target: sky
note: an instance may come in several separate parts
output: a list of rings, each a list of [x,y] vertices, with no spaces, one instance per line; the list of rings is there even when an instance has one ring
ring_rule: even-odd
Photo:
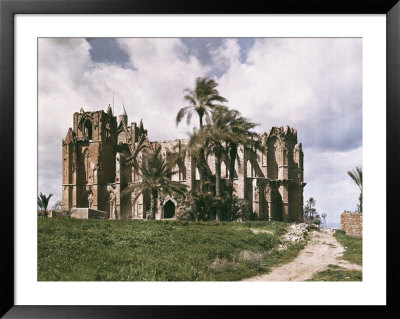
[[[291,126],[298,130],[298,142],[302,142],[304,155],[304,203],[312,196],[316,201],[316,209],[320,214],[327,213],[327,223],[340,223],[340,213],[346,210],[354,211],[358,203],[359,190],[346,172],[362,166],[362,40],[358,38],[88,38],[40,38],[38,55],[38,158],[39,162],[38,191],[46,194],[53,193],[49,208],[61,197],[61,184],[62,140],[72,125],[73,113],[79,111],[81,107],[86,111],[105,110],[114,100],[115,114],[120,114],[123,103],[128,115],[128,123],[142,120],[151,140],[186,138],[192,126],[183,123],[176,127],[175,118],[180,108],[186,105],[183,99],[185,88],[193,88],[197,77],[206,76],[216,80],[221,95],[228,99],[228,106],[239,111],[258,125],[255,130],[260,133],[267,131],[273,126]]]

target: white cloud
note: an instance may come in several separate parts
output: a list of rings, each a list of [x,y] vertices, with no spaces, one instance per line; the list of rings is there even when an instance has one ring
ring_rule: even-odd
[[[337,151],[328,151],[324,152],[313,149],[304,149],[305,158],[304,159],[304,178],[307,183],[304,189],[304,204],[311,197],[315,198],[317,202],[316,206],[318,213],[328,213],[327,222],[339,222],[341,213],[346,210],[354,211],[357,207],[359,195],[359,189],[348,175],[347,171],[356,169],[354,167],[362,167],[362,147],[343,152]]]
[[[222,44],[222,45],[210,51],[213,63],[214,68],[224,71],[229,68],[235,69],[234,68],[238,67],[239,63],[240,53],[240,47],[235,39],[226,39]]]
[[[218,80],[221,93],[229,98],[231,106],[238,109],[244,114],[260,123],[262,130],[269,130],[270,126],[290,125],[298,128],[301,135],[307,138],[311,137],[317,132],[324,140],[315,139],[315,146],[324,148],[328,143],[331,148],[335,143],[345,148],[348,137],[360,139],[355,133],[361,131],[361,69],[361,39],[299,39],[257,39],[249,53],[246,64],[240,64],[239,59],[232,61],[230,67]],[[218,55],[215,60],[226,59],[231,60],[229,53],[223,50],[213,52]],[[345,130],[345,135],[335,135],[332,129],[336,131]],[[347,119],[352,119],[352,124],[348,126]],[[335,141],[326,141],[332,139],[333,136]],[[308,132],[313,132],[309,137]]]

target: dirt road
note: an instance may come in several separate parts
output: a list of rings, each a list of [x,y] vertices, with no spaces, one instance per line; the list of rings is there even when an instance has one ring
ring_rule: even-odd
[[[357,270],[362,270],[362,266],[339,259],[342,255],[344,251],[344,247],[340,244],[333,235],[334,231],[329,229],[320,232],[314,231],[311,235],[311,240],[307,245],[292,262],[275,268],[268,274],[245,279],[244,281],[304,281],[311,278],[316,273],[325,270],[329,264],[337,265],[348,269]]]

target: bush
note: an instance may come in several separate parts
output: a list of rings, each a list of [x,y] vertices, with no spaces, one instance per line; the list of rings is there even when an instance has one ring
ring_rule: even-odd
[[[176,212],[176,218],[179,220],[204,221],[215,219],[217,205],[221,206],[222,216],[222,220],[228,221],[241,220],[255,220],[255,215],[251,210],[250,201],[243,199],[241,199],[236,196],[229,200],[228,196],[222,196],[218,197],[214,196],[210,193],[204,192],[190,192],[186,198],[182,200],[182,204]]]
[[[213,204],[215,201],[214,195],[204,192],[190,192],[187,197],[183,199],[181,207],[178,210],[176,214],[176,218],[180,220],[207,221],[206,220],[212,219],[213,216],[215,216],[215,208]]]
[[[255,214],[252,212],[250,203],[248,200],[239,198],[237,196],[233,196],[233,197],[230,204],[225,211],[227,215],[225,219],[228,220],[255,220]]]
[[[38,210],[38,217],[44,218],[48,217],[48,211],[43,209],[39,209],[41,210]]]

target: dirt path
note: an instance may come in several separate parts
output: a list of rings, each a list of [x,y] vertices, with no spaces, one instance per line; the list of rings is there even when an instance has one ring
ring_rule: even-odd
[[[316,273],[325,270],[329,264],[337,265],[348,269],[357,270],[362,270],[362,266],[343,260],[337,259],[343,255],[344,250],[343,246],[339,243],[333,235],[334,231],[329,229],[321,232],[314,231],[311,235],[311,240],[307,245],[292,262],[278,267],[274,269],[268,274],[245,279],[244,281],[304,281],[311,278]]]

